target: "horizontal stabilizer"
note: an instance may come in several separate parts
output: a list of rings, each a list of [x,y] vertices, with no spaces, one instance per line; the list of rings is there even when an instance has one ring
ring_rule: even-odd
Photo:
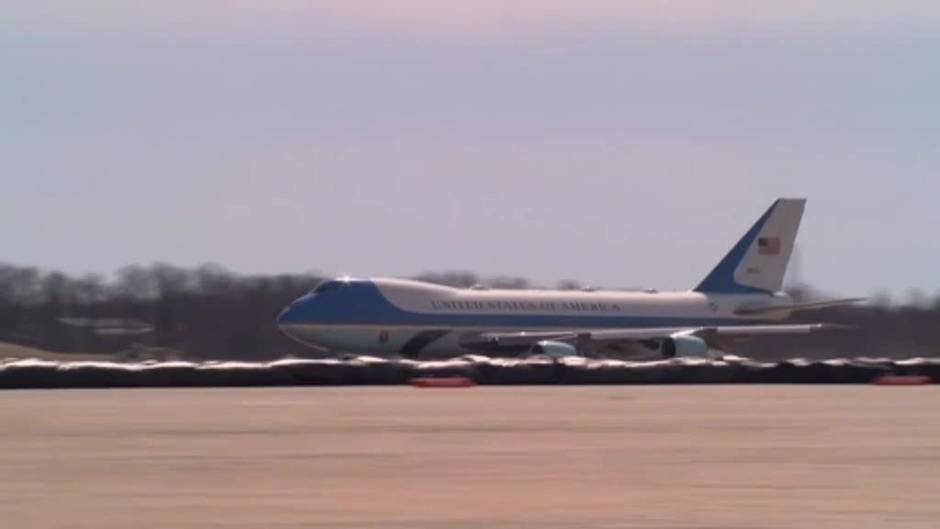
[[[864,301],[867,298],[844,298],[846,299],[827,300],[815,302],[801,303],[784,305],[742,306],[734,310],[735,315],[749,316],[767,316],[776,313],[785,313],[804,310],[812,310],[830,307],[846,305]]]

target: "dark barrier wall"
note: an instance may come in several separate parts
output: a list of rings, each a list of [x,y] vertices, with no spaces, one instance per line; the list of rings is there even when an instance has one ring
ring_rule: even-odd
[[[313,360],[289,359],[263,363],[233,362],[151,362],[129,363],[91,362],[58,362],[27,360],[0,362],[0,388],[12,389],[41,388],[173,387],[386,385],[405,384],[417,377],[464,376],[486,385],[608,384],[817,383],[835,384],[868,383],[883,375],[924,375],[940,382],[940,358],[897,360],[865,358],[812,361],[798,359],[769,363],[736,358],[724,361],[693,359],[676,359],[652,362],[632,362],[571,357],[555,361],[545,358],[513,359],[464,356],[450,360],[424,362],[363,357],[341,360],[319,359]]]

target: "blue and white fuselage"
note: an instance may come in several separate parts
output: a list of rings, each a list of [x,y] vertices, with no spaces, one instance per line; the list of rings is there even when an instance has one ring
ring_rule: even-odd
[[[361,279],[342,278],[326,281],[285,309],[278,321],[283,331],[297,340],[316,347],[354,353],[411,356],[449,354],[477,349],[474,338],[484,333],[531,333],[638,328],[691,328],[754,324],[758,320],[752,316],[736,315],[735,310],[755,302],[755,294],[733,295],[709,294],[697,292],[655,292],[461,289],[409,280],[385,278]],[[792,302],[784,295],[764,296],[758,301],[784,306]],[[771,312],[773,320],[786,318],[790,311]]]
[[[803,333],[814,331],[822,325],[767,325],[763,323],[787,318],[793,310],[831,305],[847,301],[794,304],[789,296],[779,292],[803,210],[804,199],[780,199],[773,205],[694,290],[682,292],[460,289],[411,280],[382,278],[364,279],[342,278],[325,281],[285,309],[277,320],[282,330],[296,340],[322,349],[359,354],[415,356],[510,350],[545,350],[560,354],[580,352],[598,346],[653,346],[667,355],[702,355],[721,346],[723,340],[745,338],[760,334]]]

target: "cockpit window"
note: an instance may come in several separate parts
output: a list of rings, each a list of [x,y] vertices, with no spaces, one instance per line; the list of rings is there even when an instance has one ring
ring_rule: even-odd
[[[333,290],[338,289],[342,284],[341,282],[333,280],[328,280],[330,281],[325,281],[319,284],[313,291],[314,294],[319,294]]]

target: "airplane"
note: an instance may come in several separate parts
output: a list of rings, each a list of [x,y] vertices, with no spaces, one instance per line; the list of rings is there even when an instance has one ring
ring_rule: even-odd
[[[858,302],[858,298],[799,303],[780,290],[805,206],[806,199],[777,199],[697,287],[683,292],[592,290],[509,290],[481,287],[457,288],[407,279],[342,277],[324,281],[284,309],[276,320],[280,329],[293,339],[318,349],[342,353],[410,358],[452,356],[466,353],[489,354],[542,354],[557,358],[573,355],[590,356],[612,351],[639,354],[651,351],[656,358],[689,357],[721,358],[729,342],[767,335],[810,333],[842,327],[822,323],[804,324],[771,323],[787,319],[793,312]]]

